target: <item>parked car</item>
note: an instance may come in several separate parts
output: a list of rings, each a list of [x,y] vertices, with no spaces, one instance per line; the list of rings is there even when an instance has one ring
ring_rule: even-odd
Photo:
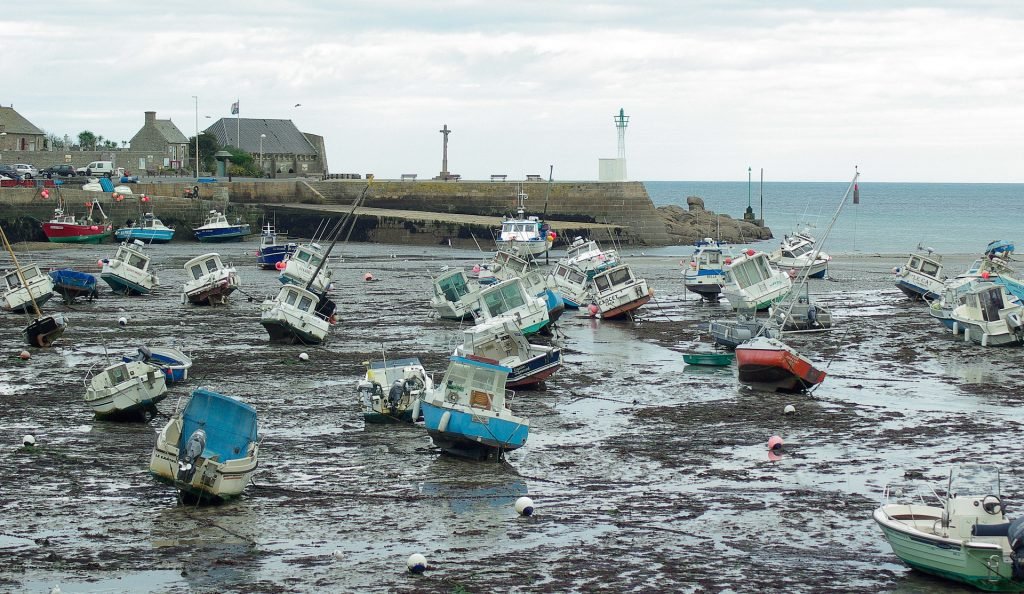
[[[84,175],[92,177],[97,176],[112,177],[116,171],[112,161],[95,161],[90,163],[86,166],[77,168],[76,171],[78,175]]]
[[[59,164],[39,170],[39,176],[51,179],[54,177],[72,177],[76,175],[76,170],[72,165],[66,164]]]
[[[15,170],[19,172],[25,179],[31,179],[38,176],[38,170],[33,165],[27,164],[14,164],[13,166]]]
[[[4,165],[0,164],[0,174],[6,177],[18,181],[22,181],[23,177],[13,166],[9,165]]]

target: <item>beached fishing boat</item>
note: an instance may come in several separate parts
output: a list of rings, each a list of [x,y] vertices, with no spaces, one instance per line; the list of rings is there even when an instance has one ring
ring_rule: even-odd
[[[268,333],[271,342],[291,344],[321,344],[326,340],[336,305],[324,296],[316,294],[300,286],[290,284],[282,287],[276,297],[264,301],[261,306],[260,322]]]
[[[832,327],[832,318],[830,310],[819,303],[814,302],[809,293],[805,293],[796,297],[794,303],[790,304],[785,300],[771,307],[769,311],[769,315],[783,332],[828,330]]]
[[[171,241],[175,232],[173,228],[165,226],[160,219],[156,218],[152,212],[144,214],[141,220],[137,221],[132,221],[129,225],[117,229],[114,234],[117,241],[126,241],[139,240],[145,243],[167,243]]]
[[[577,309],[591,302],[592,297],[590,280],[585,273],[574,267],[558,262],[548,277],[547,284],[561,297],[566,308]]]
[[[226,304],[229,296],[239,287],[239,279],[235,268],[230,265],[224,265],[218,253],[208,253],[191,259],[184,264],[187,279],[183,286],[182,303],[187,302],[198,305],[207,305]]]
[[[515,216],[510,216],[503,220],[501,228],[496,239],[497,249],[517,254],[525,258],[534,259],[546,253],[551,247],[555,238],[555,233],[551,232],[547,224],[535,216],[526,216],[525,211],[525,202],[527,195],[520,186],[517,196],[518,204]]]
[[[581,237],[576,237],[566,251],[566,256],[559,261],[562,263],[574,267],[591,278],[596,274],[620,264],[619,259],[615,250],[603,250],[596,240],[585,240]]]
[[[965,341],[970,341],[983,346],[1021,346],[1024,342],[1024,306],[1021,301],[1009,293],[1006,287],[989,281],[978,281],[963,296],[963,303],[954,308],[949,317],[953,320],[952,329],[954,334],[963,333]]]
[[[528,293],[544,299],[548,308],[548,316],[551,322],[555,322],[565,310],[566,306],[563,299],[559,293],[548,286],[547,279],[534,263],[505,250],[498,250],[489,263],[488,269],[495,282],[517,278],[521,280],[524,288]]]
[[[775,267],[785,272],[792,271],[794,278],[799,278],[805,276],[809,278],[823,278],[827,271],[827,267],[831,257],[827,254],[816,249],[816,240],[807,230],[790,235],[786,235],[778,248],[769,255],[769,259]]]
[[[150,256],[143,251],[144,244],[137,240],[132,242],[124,242],[118,248],[113,258],[102,260],[101,278],[110,286],[113,292],[128,295],[144,295],[149,293],[154,287],[159,285],[158,277],[152,270],[150,266]]]
[[[696,249],[688,261],[684,263],[683,275],[685,288],[690,291],[709,301],[717,301],[725,281],[723,267],[731,261],[730,252],[719,243],[710,238],[706,238],[695,243]]]
[[[627,264],[622,264],[594,275],[592,282],[594,303],[591,309],[592,314],[603,319],[612,319],[625,316],[633,317],[635,311],[649,301],[653,296],[653,290],[648,287],[646,280],[635,276]]]
[[[739,383],[752,388],[765,391],[803,392],[822,382],[826,378],[826,373],[814,367],[811,361],[780,340],[761,336],[757,336],[735,347]]]
[[[446,319],[462,320],[472,316],[471,311],[477,308],[481,289],[480,285],[474,280],[470,279],[462,268],[445,269],[433,279],[432,285],[433,294],[429,303],[441,319]]]
[[[177,488],[184,501],[216,503],[241,495],[258,466],[260,440],[258,430],[257,412],[255,408],[234,398],[202,388],[193,391],[186,406],[175,414],[159,434],[151,458],[149,470],[154,477]]]
[[[463,343],[455,348],[453,355],[473,359],[483,359],[495,361],[500,365],[510,369],[506,382],[506,387],[521,387],[537,385],[555,373],[561,366],[561,352],[560,348],[533,344],[529,342],[513,322],[506,320],[498,320],[466,328],[463,332]]]
[[[932,248],[918,248],[926,254],[917,253],[909,255],[906,265],[894,269],[896,280],[896,286],[909,297],[916,300],[923,299],[935,300],[941,297],[945,278],[942,274],[942,268],[941,255],[935,254]]]
[[[479,308],[470,312],[474,315],[477,325],[495,319],[512,320],[524,335],[529,335],[540,331],[550,324],[547,302],[542,298],[528,294],[520,278],[512,278],[484,288],[480,292]]]
[[[737,311],[737,317],[732,320],[714,320],[709,323],[709,330],[715,344],[732,349],[756,336],[766,336],[770,338],[778,338],[780,334],[777,324],[768,319],[759,319],[752,310],[742,311]]]
[[[129,356],[123,356],[121,361],[128,362],[137,361],[147,363],[158,367],[164,375],[168,384],[185,382],[188,378],[188,371],[193,365],[192,359],[179,349],[168,347],[150,347],[142,346],[137,349],[137,354]]]
[[[32,280],[24,275],[28,270],[38,276],[43,276],[37,267],[21,267],[2,227],[0,227],[0,240],[10,256],[14,267],[14,272],[3,275],[6,288],[3,295],[5,308],[11,305],[11,310],[23,311],[30,317],[30,322],[22,331],[23,340],[30,346],[43,348],[51,346],[55,340],[61,336],[67,327],[67,320],[60,314],[42,315],[32,289]],[[22,295],[18,291],[23,291],[31,310],[21,304]],[[50,281],[49,277],[45,276],[46,282]],[[13,278],[8,278],[13,274]]]
[[[142,361],[123,361],[107,366],[94,376],[91,369],[85,380],[86,389],[84,397],[85,403],[93,409],[97,418],[105,420],[143,420],[156,413],[156,404],[166,397],[166,377],[159,367]]]
[[[364,422],[371,423],[416,422],[421,418],[421,400],[425,393],[433,389],[432,377],[426,372],[418,358],[399,358],[365,362],[366,374],[357,384],[357,394],[363,410]]]
[[[975,465],[963,465],[952,468],[942,497],[933,489],[907,492],[904,488],[886,487],[882,505],[871,514],[896,556],[911,568],[937,577],[963,583],[984,591],[1011,592],[1024,592],[1024,517],[1008,521],[1000,487],[1000,477],[997,470]],[[927,505],[925,497],[935,496],[937,504]],[[901,498],[909,503],[892,500]]]
[[[513,414],[508,405],[515,393],[505,388],[509,368],[492,362],[452,356],[443,380],[426,394],[421,404],[426,428],[435,445],[451,455],[480,460],[491,458],[502,459],[504,452],[517,449],[525,444],[529,431],[529,421]]]
[[[259,268],[267,270],[271,270],[276,269],[279,263],[284,266],[283,262],[297,249],[297,244],[292,242],[279,242],[277,233],[273,223],[269,222],[265,222],[261,231],[260,246],[256,253],[256,263]]]
[[[58,206],[50,220],[42,223],[42,230],[50,242],[65,243],[90,243],[97,244],[113,234],[113,229],[99,202],[94,200],[86,202],[87,214],[80,219],[69,213],[65,213],[65,203],[58,193]],[[101,217],[98,222],[93,219],[93,212],[98,208]]]
[[[736,310],[766,310],[774,303],[780,301],[792,289],[792,280],[788,274],[773,267],[765,253],[748,249],[728,263],[724,270],[724,283],[721,294],[728,300],[731,307]]]
[[[328,264],[325,250],[317,243],[300,244],[291,255],[285,260],[279,276],[279,281],[283,284],[292,284],[307,288],[317,293],[322,293],[330,289],[333,278],[333,272]]]
[[[70,304],[77,298],[82,297],[90,299],[98,297],[97,280],[94,275],[69,269],[50,270],[49,275],[53,284],[53,291],[62,296],[65,302]]]
[[[212,209],[202,225],[193,230],[197,241],[211,243],[216,242],[240,241],[251,233],[249,225],[237,218],[234,224],[228,222],[227,217],[223,213]]]
[[[34,306],[41,306],[53,297],[54,285],[50,276],[42,273],[37,265],[30,265],[19,267],[15,263],[15,268],[4,273],[4,285],[2,297],[3,309],[10,312],[19,313],[30,313]]]
[[[1001,282],[1001,277],[990,272],[989,262],[980,259],[974,261],[966,272],[944,282],[941,295],[935,299],[925,299],[929,306],[928,312],[930,316],[948,329],[952,330],[954,321],[951,314],[955,308],[963,304],[966,294],[982,281],[992,281],[1006,286],[1009,292],[1011,287]]]

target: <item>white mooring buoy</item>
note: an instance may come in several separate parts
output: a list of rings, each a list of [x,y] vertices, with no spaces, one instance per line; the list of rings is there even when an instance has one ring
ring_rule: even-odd
[[[418,553],[414,553],[408,558],[407,567],[410,572],[416,574],[422,574],[427,568],[427,560],[425,556]]]
[[[309,357],[309,355],[305,352],[303,352],[299,354],[299,359],[302,361],[308,361]]]
[[[795,406],[789,404],[784,407],[784,414],[792,414],[796,412]]]
[[[36,444],[36,440],[34,436],[30,434],[23,435],[23,446],[28,447],[34,447]]]
[[[514,505],[516,511],[519,515],[530,517],[534,512],[534,503],[532,499],[526,496],[522,496],[517,499]]]

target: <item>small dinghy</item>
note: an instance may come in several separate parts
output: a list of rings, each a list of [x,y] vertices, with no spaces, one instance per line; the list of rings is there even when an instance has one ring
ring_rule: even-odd
[[[417,422],[421,417],[421,400],[425,392],[433,389],[432,379],[417,358],[399,358],[366,362],[366,372],[364,378],[358,382],[357,391],[363,410],[364,422],[371,423]]]
[[[157,479],[175,486],[185,502],[217,503],[241,495],[258,466],[259,441],[257,413],[255,408],[234,398],[199,387],[192,393],[186,406],[175,413],[171,420],[159,433],[150,461],[150,472]]]
[[[451,455],[478,460],[492,458],[500,460],[505,452],[517,449],[525,444],[529,431],[529,420],[513,415],[507,404],[514,396],[514,392],[505,389],[506,379],[511,369],[492,362],[453,356],[442,382],[425,396],[422,405],[425,427],[436,446]]]
[[[739,310],[735,319],[731,320],[714,320],[709,323],[709,330],[715,344],[729,349],[733,349],[756,336],[766,336],[772,338],[778,338],[780,333],[776,324],[770,320],[758,319],[754,310]]]
[[[165,398],[167,393],[165,374],[156,366],[140,361],[121,362],[108,366],[95,375],[87,375],[86,382],[85,403],[93,409],[97,418],[105,420],[144,420],[156,412],[156,404]]]
[[[178,349],[166,347],[152,347],[140,346],[136,355],[122,357],[123,362],[141,361],[159,367],[164,374],[168,383],[179,383],[188,380],[188,371],[193,363],[191,358]]]
[[[119,246],[114,257],[102,260],[101,278],[110,286],[113,292],[131,296],[136,295],[145,295],[151,292],[154,287],[160,285],[157,276],[150,267],[150,256],[143,251],[144,244],[137,239],[130,243],[126,242]]]
[[[54,292],[58,293],[68,305],[81,296],[90,300],[98,297],[97,280],[94,275],[69,269],[52,270],[49,274],[54,286]]]
[[[716,366],[721,367],[731,365],[736,356],[732,353],[711,353],[703,352],[701,353],[687,353],[683,355],[684,362],[689,365]]]
[[[230,265],[224,265],[218,253],[208,253],[194,258],[183,264],[188,278],[183,286],[182,303],[191,303],[197,305],[222,305],[227,303],[228,298],[239,286],[239,279],[235,268]]]
[[[759,336],[736,347],[735,351],[737,363],[739,383],[758,390],[776,392],[804,392],[825,380],[826,373],[818,369],[805,357],[799,354],[795,349],[776,339]]]

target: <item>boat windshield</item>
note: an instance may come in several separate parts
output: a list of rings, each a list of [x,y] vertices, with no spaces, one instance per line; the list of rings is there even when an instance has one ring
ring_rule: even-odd
[[[21,282],[16,271],[5,275],[5,281],[7,285],[10,289],[14,289],[21,286]]]
[[[111,385],[117,385],[127,381],[130,377],[127,366],[124,364],[120,364],[107,370],[107,374]]]
[[[464,273],[460,272],[442,279],[438,281],[439,288],[447,300],[454,302],[458,301],[463,295],[467,295],[469,292]]]
[[[511,310],[525,305],[525,300],[522,295],[519,284],[515,283],[508,283],[496,287],[486,292],[484,296],[484,302],[491,317],[496,317]]]
[[[951,493],[960,496],[982,496],[1000,493],[1000,473],[998,468],[990,465],[976,464],[962,464],[953,467],[950,472]]]
[[[611,284],[615,286],[620,286],[629,284],[633,282],[632,276],[628,267],[622,267],[610,271],[608,275]]]
[[[204,273],[200,264],[196,264],[191,267],[191,272],[194,279],[197,280],[202,277]]]
[[[125,261],[128,265],[136,268],[140,270],[144,270],[147,267],[148,259],[138,254],[128,252],[128,256]]]
[[[221,267],[220,263],[217,258],[210,258],[205,261],[205,265],[208,272],[212,273],[220,269]]]

